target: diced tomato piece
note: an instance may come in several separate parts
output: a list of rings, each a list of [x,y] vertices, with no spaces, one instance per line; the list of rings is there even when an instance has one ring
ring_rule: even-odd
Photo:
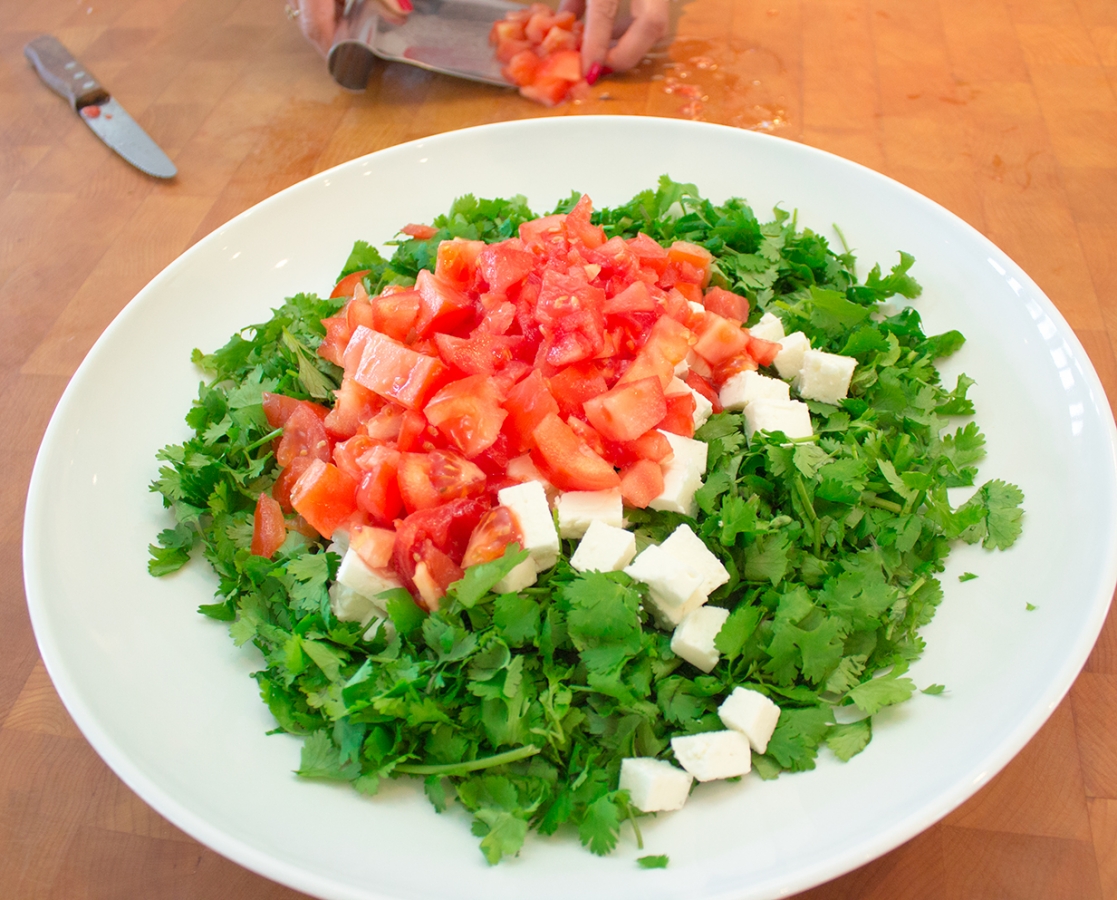
[[[613,467],[576,435],[572,429],[555,414],[549,414],[542,420],[533,433],[535,448],[533,458],[550,481],[562,490],[603,490],[619,485],[619,478]]]
[[[525,37],[535,43],[541,43],[550,29],[555,26],[556,18],[551,10],[543,8],[534,12],[525,26]]]
[[[336,444],[333,449],[332,456],[333,463],[353,478],[360,481],[366,470],[360,461],[363,456],[375,447],[381,446],[378,442],[364,434],[357,434],[342,442]]]
[[[369,303],[373,316],[372,328],[398,341],[405,342],[415,327],[419,314],[422,298],[417,290],[404,290],[384,293],[377,297],[371,298]]]
[[[440,356],[446,364],[467,374],[484,374],[489,375],[506,366],[513,360],[513,350],[523,339],[518,336],[507,336],[490,333],[479,328],[467,339],[439,333],[433,337]]]
[[[621,313],[644,312],[654,312],[656,308],[656,303],[646,283],[642,281],[635,281],[618,294],[605,300],[602,306],[603,313],[607,315]]]
[[[366,565],[373,569],[381,569],[389,567],[393,557],[396,535],[394,529],[383,528],[368,526],[359,526],[350,531],[350,547]]]
[[[552,414],[557,415],[560,411],[559,405],[551,393],[540,370],[533,370],[529,375],[509,390],[504,406],[508,414],[504,428],[515,451],[527,450],[534,446],[533,435],[535,429],[546,416]]]
[[[434,392],[447,375],[446,367],[436,358],[421,354],[386,336],[366,329],[359,329],[354,334],[354,340],[361,336],[364,340],[360,361],[353,376],[356,381],[385,399],[392,400],[408,409],[420,409],[428,396]]]
[[[471,319],[474,313],[474,302],[454,284],[433,274],[427,270],[421,269],[418,274],[415,287],[420,295],[420,311],[415,323],[415,330],[420,337],[426,337],[437,331],[446,332],[451,331],[457,326]]]
[[[283,426],[284,431],[276,451],[276,462],[283,467],[287,467],[296,456],[329,461],[331,453],[331,445],[323,421],[314,410],[315,405],[305,401],[299,401],[297,406],[287,419]]]
[[[347,324],[351,331],[356,329],[360,324],[369,327],[374,327],[374,317],[372,308],[367,295],[359,284],[357,294],[348,302],[344,308]]]
[[[487,245],[481,240],[469,240],[456,237],[451,240],[444,240],[438,244],[435,272],[435,276],[461,289],[468,288],[473,282],[477,269],[478,257]]]
[[[508,414],[501,406],[501,398],[491,379],[483,375],[472,375],[446,385],[431,397],[424,410],[425,418],[440,431],[467,457],[472,457],[485,450],[494,443]]]
[[[581,59],[579,52],[574,50],[567,50],[554,53],[544,58],[537,77],[537,82],[553,79],[574,83],[582,80]]]
[[[501,557],[510,543],[514,542],[523,543],[523,538],[510,510],[504,506],[498,506],[485,513],[472,534],[461,563],[464,568],[481,563],[489,562]]]
[[[464,577],[464,571],[446,554],[436,548],[428,540],[415,555],[417,561],[412,581],[417,595],[417,602],[431,612],[437,611],[441,599],[446,593],[450,585]]]
[[[592,202],[588,195],[583,194],[567,216],[565,224],[569,241],[576,242],[587,248],[594,249],[602,246],[606,240],[603,229],[599,226],[593,225],[591,219],[593,209]]]
[[[630,507],[643,509],[664,491],[664,482],[662,470],[659,464],[650,460],[644,459],[636,462],[623,472],[620,479],[620,491],[624,503]]]
[[[662,246],[647,234],[641,232],[627,242],[629,248],[639,260],[641,266],[651,267],[656,273],[661,275],[666,269],[669,261],[667,249]]]
[[[364,472],[360,479],[355,498],[358,508],[368,514],[372,521],[380,525],[390,525],[402,513],[403,505],[398,480],[398,470],[401,454],[399,450],[383,446],[375,446],[361,456],[360,465]]]
[[[625,383],[619,383],[607,392],[584,402],[586,418],[604,437],[618,442],[633,441],[658,424],[667,412],[667,405],[660,381],[656,376]]]
[[[718,394],[706,379],[694,371],[689,371],[684,379],[686,384],[709,400],[713,406],[713,410],[715,413],[723,411],[722,410]]]
[[[683,394],[673,395],[667,399],[667,410],[659,425],[662,430],[690,438],[694,435],[694,423],[693,419],[696,408],[696,402],[693,395],[689,391]]]
[[[718,365],[714,370],[712,380],[714,384],[723,385],[730,378],[742,372],[757,369],[759,364],[746,352],[729,358]]]
[[[423,562],[423,547],[428,542],[459,565],[472,534],[491,504],[486,496],[453,500],[438,507],[413,512],[396,525],[397,536],[393,566],[410,589],[414,588],[413,578],[418,563]]]
[[[702,303],[704,296],[702,288],[696,283],[692,283],[685,281],[676,281],[673,287],[681,293],[688,303]]]
[[[653,377],[658,379],[662,388],[667,386],[674,376],[674,364],[664,354],[659,344],[653,343],[644,347],[637,353],[636,357],[617,382],[618,385]]]
[[[304,406],[313,411],[323,422],[330,411],[329,408],[311,401],[304,401],[281,394],[262,392],[262,406],[269,425],[272,429],[282,427],[299,406]]]
[[[577,437],[585,443],[590,449],[603,458],[608,459],[606,452],[606,442],[600,433],[591,425],[582,418],[575,416],[571,416],[566,421]]]
[[[524,21],[515,21],[507,19],[502,19],[495,22],[490,30],[489,39],[490,44],[497,46],[505,42],[526,40]]]
[[[769,341],[754,337],[750,334],[748,343],[747,352],[760,366],[771,366],[778,354],[782,349],[782,345],[778,342]]]
[[[335,286],[330,296],[333,299],[353,296],[357,285],[361,283],[363,278],[370,273],[370,270],[361,270],[350,274],[339,280]]]
[[[569,50],[578,50],[578,41],[574,34],[567,29],[554,25],[545,35],[540,46],[546,54]]]
[[[673,367],[684,360],[695,341],[695,336],[689,329],[672,318],[665,316],[656,320],[649,333],[645,347],[656,347]]]
[[[293,512],[293,507],[291,503],[291,491],[301,475],[314,459],[310,457],[301,456],[294,458],[288,466],[282,468],[271,490],[272,497],[277,501],[285,512]]]
[[[705,287],[709,279],[710,269],[713,259],[712,253],[699,245],[684,241],[675,241],[668,249],[668,258],[669,262],[680,264],[680,275],[687,270],[683,267],[690,266],[699,273],[698,284]],[[689,277],[683,280],[690,280]]]
[[[559,214],[541,217],[522,223],[519,227],[519,237],[527,245],[535,244],[544,247],[557,241],[565,248],[566,242],[564,222],[566,216]]]
[[[496,53],[496,59],[504,64],[501,70],[505,78],[510,82],[518,86],[524,86],[530,84],[535,78],[541,64],[540,56],[532,49],[532,43],[526,41],[509,42],[500,46]]]
[[[334,465],[315,458],[300,476],[291,491],[291,502],[293,507],[318,533],[327,538],[357,510],[355,495],[358,483]]]
[[[478,259],[478,266],[482,276],[488,284],[491,291],[505,293],[513,286],[523,281],[531,272],[534,266],[534,256],[525,250],[519,249],[507,241],[486,246],[480,253]]]
[[[317,351],[319,356],[337,365],[344,365],[343,355],[352,334],[346,314],[342,312],[336,315],[323,319],[322,323],[326,330],[326,335],[319,344]]]
[[[749,311],[749,303],[747,298],[719,287],[708,288],[702,301],[704,306],[709,310],[725,318],[743,322],[748,319]]]
[[[351,378],[345,377],[335,395],[335,405],[323,422],[328,434],[336,440],[343,440],[356,434],[361,423],[369,419],[384,403],[378,396]]]
[[[707,312],[698,331],[698,338],[693,347],[693,352],[712,366],[716,366],[730,358],[745,353],[750,338],[737,322],[724,318],[714,312]]]
[[[545,62],[540,65],[532,82],[519,86],[519,93],[527,99],[533,100],[549,107],[553,107],[561,103],[566,97],[572,82],[562,78],[544,77],[543,71],[545,66]]]
[[[398,476],[401,495],[405,508],[410,512],[420,509],[428,509],[456,499],[483,494],[486,488],[486,477],[484,472],[475,464],[449,451],[435,450],[428,453],[402,453],[400,457]]]
[[[434,431],[422,414],[414,410],[406,410],[401,418],[400,429],[397,441],[397,447],[403,452],[415,452],[433,449],[433,444],[430,439],[433,435]]]
[[[550,392],[558,405],[558,410],[563,417],[583,414],[583,403],[607,391],[606,382],[599,368],[591,362],[587,361],[568,366],[547,381]]]
[[[270,559],[286,540],[287,530],[283,510],[279,503],[266,493],[260,493],[254,515],[253,534],[250,549],[252,554]]]
[[[653,429],[626,445],[637,458],[661,462],[672,454],[672,450],[670,444],[666,438],[660,431]]]
[[[429,240],[438,234],[438,230],[432,226],[427,224],[412,224],[407,225],[400,229],[400,233],[405,234],[417,240],[424,241]]]
[[[664,315],[690,327],[695,317],[686,298],[674,285],[665,295],[662,301]]]

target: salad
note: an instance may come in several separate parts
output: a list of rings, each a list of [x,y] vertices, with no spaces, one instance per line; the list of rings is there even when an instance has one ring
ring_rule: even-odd
[[[853,259],[779,209],[766,224],[739,198],[717,205],[666,177],[625,205],[597,211],[577,192],[540,218],[523,201],[461,198],[431,224],[404,226],[391,259],[358,240],[329,299],[301,293],[214,352],[192,357],[208,377],[186,418],[194,437],[161,450],[157,490],[176,519],[151,548],[151,574],[175,572],[199,549],[218,574],[217,601],[199,608],[264,656],[256,681],[280,731],[305,736],[299,775],[344,781],[371,796],[386,777],[419,776],[435,809],[463,806],[490,864],[519,851],[529,831],[572,830],[592,852],[606,854],[640,817],[681,807],[697,781],[810,770],[822,748],[846,761],[869,744],[873,714],[918,690],[905,672],[924,648],[919,633],[944,597],[937,577],[955,540],[1007,549],[1021,532],[1023,493],[1000,480],[987,481],[955,508],[947,489],[973,486],[985,442],[972,417],[969,377],[943,386],[933,362],[963,345],[958,331],[926,337],[917,312],[888,301],[919,296],[909,256],[858,281]]]

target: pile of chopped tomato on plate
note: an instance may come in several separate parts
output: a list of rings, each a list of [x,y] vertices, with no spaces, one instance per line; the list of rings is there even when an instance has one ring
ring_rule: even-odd
[[[431,607],[467,565],[496,558],[517,536],[516,520],[495,501],[500,488],[535,478],[562,492],[619,489],[626,506],[643,509],[664,490],[663,467],[672,451],[663,431],[693,437],[697,391],[718,410],[717,390],[732,374],[770,364],[781,345],[749,337],[747,298],[709,284],[712,256],[704,247],[678,240],[666,248],[646,235],[608,238],[591,220],[592,202],[583,195],[571,211],[525,222],[516,237],[495,244],[453,238],[439,243],[435,270],[421,270],[413,287],[392,286],[370,298],[358,272],[341,280],[333,296],[349,298],[339,313],[323,321],[327,333],[317,352],[345,371],[333,408],[280,395],[264,394],[264,411],[272,427],[284,429],[274,448],[281,475],[258,505],[253,552],[270,557],[283,542],[289,522],[328,538],[342,528],[369,568],[391,570],[418,600]],[[420,239],[434,236],[428,226],[409,226],[403,231]]]
[[[584,25],[570,12],[556,12],[541,3],[506,13],[505,18],[494,23],[490,32],[490,43],[495,46],[496,59],[502,64],[502,73],[512,83],[518,86],[521,96],[553,107],[567,99],[577,99],[585,96],[589,88],[582,74],[580,50]]]

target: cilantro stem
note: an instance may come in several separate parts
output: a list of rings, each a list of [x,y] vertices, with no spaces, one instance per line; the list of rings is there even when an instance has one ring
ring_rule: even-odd
[[[818,523],[818,518],[810,497],[802,480],[797,474],[794,481],[796,491],[812,523]]]
[[[451,776],[485,769],[518,761],[529,757],[541,752],[541,748],[534,745],[526,745],[522,747],[489,757],[459,763],[435,765],[411,765],[407,764],[397,765],[394,770],[403,774],[420,775],[444,775]]]
[[[631,804],[626,802],[625,807],[628,819],[632,825],[639,850],[643,850],[644,846],[642,838],[642,834],[632,809]]]
[[[283,434],[283,426],[275,429],[251,444],[243,448],[245,455],[279,436]]]
[[[896,514],[902,514],[903,508],[900,504],[880,498],[870,492],[866,492],[861,499],[865,504],[887,510]]]

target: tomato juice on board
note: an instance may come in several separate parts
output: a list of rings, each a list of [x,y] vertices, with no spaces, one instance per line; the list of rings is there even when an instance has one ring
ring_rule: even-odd
[[[664,432],[693,437],[697,394],[717,405],[717,392],[726,377],[771,362],[780,345],[749,337],[747,298],[709,284],[712,255],[704,247],[679,240],[665,248],[644,234],[607,239],[602,228],[591,223],[592,201],[584,195],[570,211],[523,222],[517,236],[493,244],[456,238],[439,243],[434,271],[420,270],[414,288],[390,287],[370,298],[359,270],[340,279],[331,296],[347,302],[323,323],[326,333],[317,353],[344,370],[333,409],[273,394],[263,396],[268,423],[282,430],[275,456],[283,470],[273,489],[273,499],[329,539],[338,528],[356,536],[373,527],[396,538],[392,562],[370,567],[393,570],[421,604],[431,608],[458,577],[469,546],[477,560],[491,560],[520,537],[514,517],[500,511],[496,493],[525,473],[562,492],[619,489],[628,507],[644,508],[664,490],[663,466],[672,456]],[[255,547],[268,557],[278,546],[273,505],[261,506]],[[407,226],[414,239],[431,236],[424,226]],[[422,591],[414,580],[420,566],[430,578]]]

